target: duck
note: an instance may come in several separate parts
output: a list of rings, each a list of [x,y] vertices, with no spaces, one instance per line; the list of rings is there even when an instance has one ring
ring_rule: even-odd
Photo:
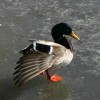
[[[51,41],[42,40],[30,39],[29,42],[30,42],[29,46],[28,46],[20,51],[20,52],[22,55],[17,62],[17,66],[13,69],[15,70],[13,76],[14,74],[14,80],[16,85],[20,86],[24,83],[25,83],[30,80],[39,75],[43,75],[46,74],[48,80],[52,81],[53,82],[59,82],[62,78],[62,77],[56,74],[52,75],[51,76],[49,72],[52,68],[56,68],[59,67],[60,64],[63,63],[66,65],[67,65],[72,61],[74,52],[72,44],[68,38],[68,36],[70,36],[77,40],[81,40],[79,38],[74,32],[69,24],[62,22],[63,23],[59,23],[55,25],[54,25],[51,31],[51,35],[54,41],[53,42]]]

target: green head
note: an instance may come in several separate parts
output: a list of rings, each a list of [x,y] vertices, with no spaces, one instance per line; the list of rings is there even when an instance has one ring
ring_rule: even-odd
[[[65,35],[68,35],[78,40],[79,40],[78,36],[76,35],[75,34],[72,30],[72,28],[66,23],[58,23],[60,24],[56,24],[52,29],[51,33],[53,38],[55,42],[57,42],[62,38],[67,36]]]

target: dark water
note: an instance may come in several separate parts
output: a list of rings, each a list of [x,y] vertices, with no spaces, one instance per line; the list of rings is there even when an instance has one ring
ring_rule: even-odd
[[[100,100],[100,1],[98,0],[0,0],[0,100]],[[45,76],[39,76],[35,78],[20,88],[17,88],[14,84],[12,80],[13,78],[12,74],[14,70],[13,69],[16,65],[15,63],[18,59],[20,57],[19,50],[23,48],[28,45],[28,41],[27,40],[31,38],[39,39],[43,39],[52,41],[51,35],[50,34],[50,30],[52,26],[60,22],[66,22],[70,24],[75,32],[78,34],[81,39],[80,41],[72,40],[74,39],[70,38],[73,44],[73,45],[75,52],[74,58],[71,64],[66,67],[62,68],[54,73],[59,73],[63,78],[61,82],[57,83],[52,83],[47,80]]]

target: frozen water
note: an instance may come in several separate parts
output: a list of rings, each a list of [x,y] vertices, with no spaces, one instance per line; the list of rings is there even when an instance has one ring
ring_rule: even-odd
[[[0,100],[100,100],[100,1],[98,0],[0,0],[0,55]],[[39,76],[35,78],[20,88],[18,88],[14,85],[13,78],[14,67],[16,66],[15,62],[17,61],[20,56],[19,51],[23,48],[28,45],[29,42],[27,40],[32,38],[39,39],[43,39],[53,41],[51,36],[50,33],[52,26],[60,22],[65,22],[69,23],[72,27],[76,34],[78,34],[81,40],[79,41],[73,40],[75,39],[70,38],[73,44],[74,49],[75,53],[74,58],[71,64],[66,67],[60,68],[62,69],[55,70],[51,73],[59,73],[63,78],[61,82],[57,83],[53,83],[49,82],[46,78],[46,76]]]

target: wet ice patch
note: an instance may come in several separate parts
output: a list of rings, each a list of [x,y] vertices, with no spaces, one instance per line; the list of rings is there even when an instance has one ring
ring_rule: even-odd
[[[2,27],[2,24],[0,24],[0,27]]]
[[[73,10],[74,9],[69,8],[71,9],[67,9],[65,10],[61,13],[61,17],[64,17],[71,13]]]

